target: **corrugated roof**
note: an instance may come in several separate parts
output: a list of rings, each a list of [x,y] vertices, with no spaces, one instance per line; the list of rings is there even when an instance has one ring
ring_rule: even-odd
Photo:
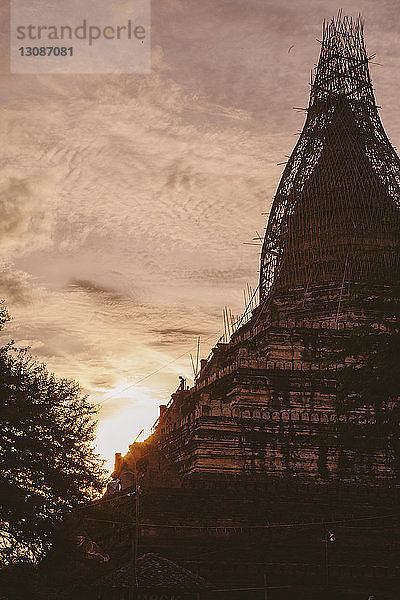
[[[183,591],[188,591],[207,588],[212,586],[205,579],[199,576],[169,560],[156,554],[148,553],[138,558],[137,563],[137,571],[138,585],[140,589]],[[133,577],[132,567],[129,563],[97,581],[95,585],[107,588],[129,588]]]

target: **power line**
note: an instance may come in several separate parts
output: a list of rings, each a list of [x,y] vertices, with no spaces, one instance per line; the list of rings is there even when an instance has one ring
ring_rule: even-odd
[[[205,530],[213,529],[222,530],[250,530],[261,529],[284,528],[288,529],[292,528],[311,527],[331,525],[337,525],[362,521],[375,520],[399,517],[395,514],[378,515],[363,517],[358,517],[341,520],[333,520],[314,522],[281,523],[249,525],[240,524],[225,526],[220,524],[198,525],[164,524],[142,523],[138,524],[141,527],[180,529]],[[90,517],[84,517],[86,520],[124,525],[125,524],[131,524],[131,521],[118,521],[103,519],[98,519]]]
[[[97,500],[93,501],[92,501],[90,505],[79,506],[74,510],[84,510],[90,508],[94,505],[97,505],[103,503],[111,502],[116,500],[116,497],[113,497],[109,498],[101,498]],[[131,495],[135,492],[131,491],[124,494],[122,494],[118,495],[118,498],[122,498],[131,496]]]
[[[144,381],[163,370],[165,368],[176,362],[185,356],[190,356],[195,349],[191,348],[172,360],[164,364],[154,371],[143,377],[137,381],[129,384],[120,390],[120,392],[125,392],[130,389],[132,389]],[[259,289],[259,284],[254,291],[246,308],[243,314],[232,326],[235,327],[235,331],[239,328],[247,314],[248,310],[252,303]],[[102,405],[113,397],[113,393],[111,393],[102,400],[94,404],[95,407]],[[220,335],[221,331],[219,331],[204,339],[204,343],[215,337]],[[198,344],[196,348],[198,350]]]
[[[138,381],[132,383],[121,389],[120,392],[124,392],[135,387],[144,381],[148,379],[162,370],[167,367],[176,362],[185,356],[190,355],[190,351],[191,352],[195,350],[192,348],[179,356],[165,364],[164,364],[154,371],[138,380]],[[113,397],[113,393],[111,393],[102,400],[94,404],[95,407],[102,405]],[[211,335],[203,341],[206,342],[211,339],[220,334],[220,330],[218,332]]]

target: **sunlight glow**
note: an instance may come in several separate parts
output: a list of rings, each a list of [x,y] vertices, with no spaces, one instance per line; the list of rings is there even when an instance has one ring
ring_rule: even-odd
[[[133,442],[140,430],[144,428],[144,433],[141,437],[141,441],[150,434],[150,430],[157,418],[160,401],[151,399],[151,390],[146,391],[138,389],[131,390],[131,395],[126,395],[130,392],[125,389],[127,384],[120,384],[112,392],[107,394],[107,404],[112,402],[113,406],[112,416],[108,418],[102,416],[102,410],[99,411],[99,421],[97,431],[96,447],[101,456],[106,459],[106,467],[111,473],[113,469],[115,452],[121,452],[123,456],[128,450],[128,446]]]

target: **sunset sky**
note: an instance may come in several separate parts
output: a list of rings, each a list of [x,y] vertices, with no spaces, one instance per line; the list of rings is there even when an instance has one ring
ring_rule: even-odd
[[[197,336],[201,336],[201,357],[206,357],[222,331],[222,308],[227,304],[236,315],[243,310],[243,290],[247,284],[257,286],[259,247],[244,244],[263,231],[267,212],[284,166],[302,127],[305,114],[292,108],[308,106],[310,71],[318,59],[322,20],[334,16],[339,8],[352,16],[363,13],[368,54],[377,53],[371,71],[383,123],[393,145],[400,144],[399,90],[400,52],[399,0],[335,2],[312,0],[153,0],[152,5],[152,69],[150,75],[11,75],[9,70],[7,1],[1,1],[1,193],[0,243],[1,247],[0,297],[6,300],[12,319],[0,336],[3,343],[13,338],[19,346],[26,346],[58,376],[74,378],[99,406],[98,448],[111,466],[115,452],[124,452],[143,426],[147,431],[158,416],[158,404],[166,403],[178,384],[178,375],[193,377],[189,353],[196,353]]]

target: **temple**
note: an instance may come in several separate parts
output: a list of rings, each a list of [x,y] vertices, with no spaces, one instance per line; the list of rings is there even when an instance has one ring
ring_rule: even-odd
[[[174,478],[179,486],[191,480],[226,477],[299,476],[322,480],[337,479],[377,482],[395,477],[393,457],[388,450],[386,438],[377,439],[377,407],[386,403],[384,397],[369,399],[358,392],[356,378],[347,398],[338,399],[338,389],[347,367],[355,370],[363,365],[362,355],[341,356],[358,330],[369,325],[389,330],[396,316],[392,306],[399,279],[399,244],[400,162],[383,129],[373,93],[361,21],[340,16],[324,26],[320,57],[315,73],[304,128],[288,162],[274,198],[262,248],[258,307],[245,313],[228,341],[217,343],[190,390],[180,387],[164,407],[150,437],[143,443],[136,443],[124,459],[117,455],[116,474],[123,476],[124,464],[140,458],[150,482]],[[341,430],[352,428],[351,436],[341,436]]]
[[[394,598],[400,575],[393,550],[398,544],[398,497],[400,472],[399,391],[395,374],[398,365],[398,332],[400,162],[385,133],[379,117],[369,73],[369,58],[364,43],[362,21],[340,16],[324,24],[320,58],[314,75],[304,128],[286,166],[273,201],[262,248],[257,302],[252,301],[231,332],[215,345],[190,388],[183,382],[164,406],[150,436],[143,442],[134,442],[125,456],[117,453],[113,477],[121,482],[122,491],[110,496],[113,509],[96,507],[96,518],[118,522],[128,512],[136,524],[136,552],[156,552],[206,578],[217,590],[206,598],[366,598]],[[129,536],[122,527],[103,535],[105,542],[129,547]]]

